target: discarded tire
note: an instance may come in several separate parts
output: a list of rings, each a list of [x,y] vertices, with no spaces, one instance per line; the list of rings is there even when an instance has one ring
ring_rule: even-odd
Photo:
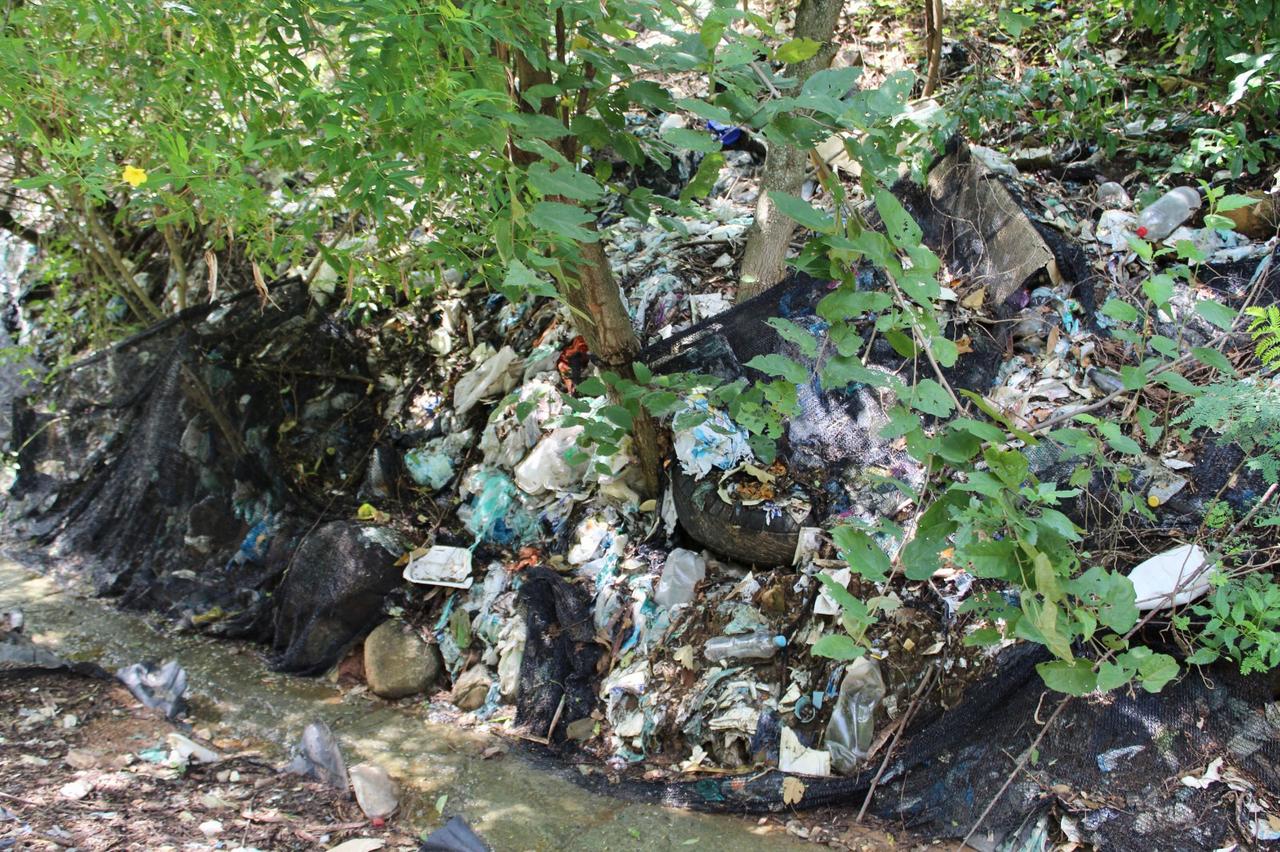
[[[742,563],[769,566],[791,564],[797,545],[801,528],[810,524],[812,513],[799,520],[786,512],[770,511],[761,506],[748,506],[726,503],[717,492],[718,477],[713,474],[699,481],[680,470],[678,463],[674,466],[673,494],[676,511],[681,525],[692,538],[712,551]]]

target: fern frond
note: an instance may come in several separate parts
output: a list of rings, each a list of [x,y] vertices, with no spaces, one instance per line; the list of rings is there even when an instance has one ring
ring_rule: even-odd
[[[1280,305],[1274,304],[1264,307],[1250,307],[1245,310],[1246,315],[1252,318],[1248,330],[1254,342],[1257,356],[1265,366],[1270,367],[1280,362]]]

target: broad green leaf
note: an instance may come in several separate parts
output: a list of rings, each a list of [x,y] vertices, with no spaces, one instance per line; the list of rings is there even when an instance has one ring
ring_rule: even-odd
[[[804,384],[809,381],[809,372],[804,366],[789,358],[778,354],[767,354],[753,357],[745,366],[775,377],[782,378],[796,385]]]
[[[812,75],[802,86],[801,95],[841,99],[855,86],[861,75],[862,68],[855,66],[844,67],[820,70]]]
[[[933,379],[922,379],[912,388],[909,403],[911,407],[928,414],[940,417],[944,417],[951,413],[954,408],[954,403],[943,387]]]
[[[786,63],[797,63],[813,56],[823,47],[821,42],[806,38],[795,38],[779,46],[775,52],[775,60]]]
[[[577,201],[592,202],[598,201],[603,196],[603,190],[593,177],[571,168],[562,167],[552,170],[545,162],[535,162],[529,166],[527,173],[531,184],[545,196],[560,196]]]
[[[1220,198],[1215,206],[1215,211],[1219,213],[1230,211],[1259,204],[1263,199],[1237,194],[1230,194]]]
[[[503,282],[503,290],[512,294],[512,301],[516,301],[530,295],[549,297],[553,297],[557,295],[555,287],[551,284],[536,274],[521,261],[513,259],[510,263]]]
[[[1000,26],[1016,39],[1020,37],[1023,32],[1034,24],[1034,18],[1025,14],[1005,8],[1000,8],[997,13],[997,19]]]
[[[1139,315],[1137,310],[1131,305],[1119,299],[1113,297],[1107,300],[1101,308],[1101,312],[1106,316],[1119,322],[1133,322],[1137,320]]]
[[[1212,324],[1223,330],[1229,331],[1233,328],[1237,315],[1235,310],[1210,299],[1202,299],[1195,302],[1194,309],[1198,314]]]
[[[1029,463],[1025,455],[1015,450],[1004,450],[994,447],[989,447],[984,453],[984,459],[992,473],[996,475],[1006,486],[1012,489],[1018,488],[1028,476]]]
[[[967,496],[958,491],[948,491],[944,496],[936,500],[920,517],[913,538],[905,544],[900,552],[900,560],[907,578],[911,580],[925,580],[941,567],[939,555],[948,544],[949,537],[955,532],[957,525],[950,515],[952,509],[967,501]]]
[[[772,317],[765,321],[772,327],[786,340],[796,345],[805,357],[812,358],[816,357],[818,350],[818,342],[813,333],[791,320],[779,317]]]
[[[1079,697],[1093,692],[1097,687],[1097,679],[1091,663],[1086,660],[1078,659],[1072,662],[1061,660],[1037,664],[1037,671],[1047,686],[1056,691]]]
[[[1145,690],[1152,693],[1158,693],[1179,674],[1179,668],[1177,662],[1169,655],[1156,653],[1138,663],[1138,672],[1141,683]]]
[[[1234,366],[1224,354],[1214,349],[1206,347],[1196,347],[1191,350],[1193,356],[1202,363],[1233,377],[1236,373]]]
[[[871,536],[850,526],[839,526],[833,531],[832,536],[842,556],[856,574],[873,581],[881,581],[886,578],[891,566],[889,558]]]
[[[930,337],[930,348],[936,359],[943,368],[948,368],[954,365],[958,358],[958,348],[954,342],[942,336]]]
[[[717,138],[704,131],[681,128],[676,128],[667,131],[662,135],[663,139],[678,148],[707,153],[715,153],[721,151],[723,145]]]
[[[534,204],[529,211],[529,220],[534,226],[577,242],[596,242],[599,237],[597,232],[584,226],[595,221],[595,216],[579,207],[559,202],[540,201]]]
[[[778,191],[771,190],[768,194],[779,212],[806,228],[821,233],[829,233],[835,230],[835,223],[832,217],[818,210],[808,203],[797,197]]]
[[[811,646],[811,654],[821,657],[843,661],[854,660],[866,654],[866,648],[854,642],[852,638],[846,635],[828,635],[823,637]]]
[[[887,235],[894,245],[903,248],[919,245],[923,235],[920,227],[906,210],[896,196],[886,189],[878,189],[874,196],[874,202],[884,224]]]
[[[710,193],[719,177],[720,171],[726,161],[723,153],[717,151],[704,156],[697,170],[692,178],[681,191],[679,200],[684,201],[704,198]]]

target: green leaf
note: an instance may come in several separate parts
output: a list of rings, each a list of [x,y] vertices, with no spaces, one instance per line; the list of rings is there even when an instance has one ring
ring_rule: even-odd
[[[779,46],[775,52],[775,60],[786,63],[797,63],[813,56],[822,48],[822,42],[806,38],[795,38]]]
[[[1201,647],[1185,659],[1187,663],[1193,665],[1207,665],[1216,661],[1219,657],[1219,652],[1213,648],[1205,647]]]
[[[955,532],[957,525],[950,515],[952,509],[967,501],[967,496],[958,491],[948,491],[944,496],[938,499],[921,515],[913,538],[904,545],[900,553],[900,560],[907,578],[911,580],[923,580],[929,578],[940,567],[939,554],[948,544],[949,537]]]
[[[839,526],[833,531],[832,536],[842,556],[856,574],[873,581],[883,581],[887,576],[891,566],[889,558],[871,536],[850,526]]]
[[[1105,693],[1129,683],[1133,675],[1131,670],[1113,663],[1107,662],[1100,665],[1097,678],[1097,689]]]
[[[1215,211],[1219,213],[1226,212],[1251,206],[1258,204],[1262,199],[1239,194],[1230,194],[1220,198],[1215,206]]]
[[[821,233],[830,233],[835,231],[835,223],[832,217],[818,210],[808,203],[799,198],[783,192],[771,190],[768,194],[779,212],[806,228]]]
[[[823,637],[811,646],[811,655],[843,661],[854,660],[866,654],[866,648],[854,642],[852,638],[846,635],[828,635]]]
[[[679,197],[681,201],[704,198],[710,193],[719,177],[720,171],[726,161],[723,153],[717,151],[704,156],[698,168],[693,177],[682,190]]]
[[[1138,672],[1143,688],[1150,693],[1158,693],[1179,674],[1179,668],[1177,662],[1169,655],[1156,653],[1140,661],[1138,665]]]
[[[999,540],[974,541],[961,548],[957,548],[956,561],[963,565],[976,577],[986,579],[1009,580],[1017,579],[1020,573],[1015,551],[1016,545],[1012,539]]]
[[[1195,302],[1194,309],[1199,315],[1212,324],[1223,330],[1229,331],[1233,328],[1237,315],[1235,310],[1210,299],[1202,299]]]
[[[984,459],[992,473],[996,475],[1008,488],[1015,489],[1019,487],[1027,477],[1029,468],[1029,462],[1025,455],[1015,450],[1002,450],[996,447],[990,447],[984,453]]]
[[[954,403],[943,387],[933,379],[921,379],[911,390],[909,401],[911,407],[928,414],[940,417],[944,417],[951,413],[954,408]]]
[[[529,166],[527,173],[531,184],[541,193],[546,196],[561,196],[578,201],[593,202],[597,201],[603,196],[603,190],[594,178],[575,169],[562,167],[552,170],[545,162],[535,162]]]
[[[997,13],[998,24],[1015,39],[1020,37],[1023,32],[1034,24],[1034,19],[1027,15],[1005,8],[1000,8]]]
[[[753,357],[745,366],[757,370],[771,376],[782,378],[796,385],[805,384],[809,379],[809,373],[807,369],[796,361],[778,354],[767,354]]]
[[[1194,396],[1199,393],[1198,387],[1184,376],[1174,370],[1169,370],[1162,373],[1157,377],[1157,381],[1174,391],[1181,394]]]
[[[831,322],[853,318],[867,312],[879,312],[893,305],[892,295],[883,291],[860,291],[849,285],[843,284],[822,298],[817,305],[817,312],[819,316]]]
[[[878,189],[874,196],[875,205],[885,225],[886,234],[894,245],[903,248],[920,245],[923,235],[922,230],[896,197],[888,189]]]
[[[1166,274],[1158,274],[1150,277],[1141,284],[1143,291],[1153,303],[1162,308],[1167,305],[1173,294],[1174,290],[1172,277]]]
[[[1202,363],[1233,377],[1236,373],[1234,366],[1224,354],[1214,349],[1206,347],[1196,347],[1191,350],[1194,357]]]
[[[665,132],[661,138],[678,148],[707,153],[715,153],[721,151],[722,143],[715,137],[704,131],[681,128],[675,128]]]
[[[553,297],[557,295],[556,289],[552,284],[540,277],[519,260],[514,259],[508,264],[508,269],[503,281],[502,289],[509,294],[513,301],[518,301],[529,295],[548,297]]]
[[[1101,312],[1106,316],[1119,322],[1133,322],[1137,320],[1139,316],[1138,311],[1131,305],[1117,298],[1111,298],[1101,307]]]
[[[812,75],[803,85],[801,91],[801,97],[811,96],[816,97],[841,99],[855,86],[861,75],[862,69],[856,66],[846,66],[844,67],[820,70]]]
[[[578,242],[596,242],[599,237],[597,232],[584,226],[595,221],[595,216],[579,207],[558,202],[541,201],[534,204],[529,211],[529,220],[534,226],[570,240]]]
[[[608,391],[605,384],[599,377],[593,376],[581,382],[575,387],[579,396],[595,397],[604,395]]]
[[[1146,384],[1148,376],[1148,370],[1143,366],[1124,365],[1120,370],[1123,387],[1127,390],[1137,390],[1141,388]]]
[[[610,421],[619,427],[625,430],[631,430],[633,423],[633,418],[630,412],[626,408],[619,405],[610,405],[602,408],[602,414]]]
[[[818,351],[818,341],[810,331],[791,320],[773,316],[765,321],[771,326],[786,340],[796,345],[807,358],[815,358]]]
[[[1071,662],[1060,660],[1038,664],[1036,668],[1046,685],[1053,690],[1077,697],[1089,694],[1097,688],[1097,677],[1093,671],[1092,664],[1085,660],[1078,659]]]
[[[958,348],[954,342],[942,336],[930,337],[930,348],[936,359],[943,368],[948,368],[954,365],[958,358]]]

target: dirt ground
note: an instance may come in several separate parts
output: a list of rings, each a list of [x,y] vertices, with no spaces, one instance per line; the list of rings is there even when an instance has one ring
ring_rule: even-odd
[[[382,840],[386,849],[416,849],[420,842],[397,825],[394,816],[385,826],[372,826],[349,795],[277,770],[275,765],[254,752],[252,743],[230,740],[205,740],[146,709],[119,683],[62,672],[0,675],[0,849],[158,850],[249,849],[275,850],[329,848],[354,837]],[[171,765],[167,737],[176,731],[223,756],[216,764]]]

